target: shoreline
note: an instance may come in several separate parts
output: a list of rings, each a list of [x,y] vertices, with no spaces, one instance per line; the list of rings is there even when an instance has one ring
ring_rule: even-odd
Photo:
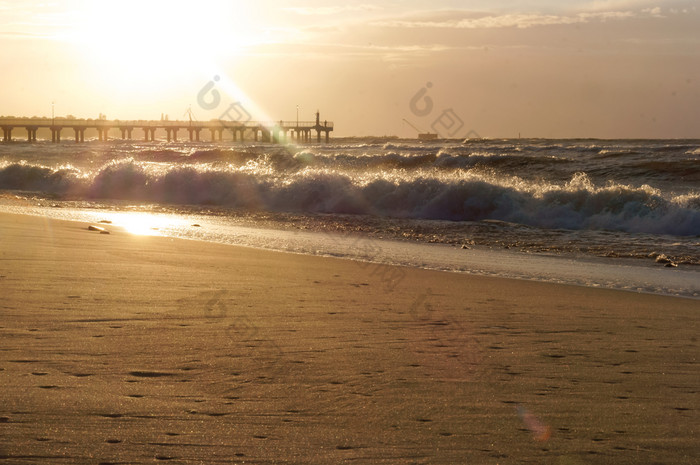
[[[103,236],[82,224],[21,215],[0,214],[0,284],[3,294],[0,352],[0,378],[4,387],[0,419],[0,458],[17,463],[151,462],[158,459],[182,462],[337,463],[350,460],[379,463],[693,463],[696,450],[694,430],[700,409],[697,393],[697,301],[556,284],[411,269],[392,287],[390,278],[396,267],[378,266],[374,274],[357,262],[158,237],[136,236],[115,231]]]
[[[98,209],[11,206],[0,204],[0,213],[21,214],[79,222],[109,220],[113,222],[113,227],[121,227],[142,234],[191,240],[312,256],[337,258],[366,263],[370,266],[399,266],[480,276],[495,277],[627,291],[637,293],[686,298],[696,300],[700,299],[700,273],[693,265],[671,268],[630,257],[604,258],[593,255],[572,255],[511,250],[479,245],[470,246],[465,250],[453,244],[430,243],[392,238],[378,238],[368,234],[349,231],[325,232],[312,229],[308,230],[285,229],[269,220],[260,226],[248,218],[204,215],[163,211]],[[196,228],[191,227],[193,223],[199,224]]]

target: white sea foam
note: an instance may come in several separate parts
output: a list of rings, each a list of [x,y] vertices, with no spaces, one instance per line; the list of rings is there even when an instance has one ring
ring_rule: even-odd
[[[507,278],[521,279],[694,298],[700,298],[700,272],[692,268],[682,270],[651,265],[637,260],[613,260],[597,258],[578,259],[545,255],[525,254],[509,250],[495,250],[484,247],[471,247],[465,250],[454,246],[377,239],[350,233],[326,233],[282,230],[243,226],[226,217],[109,211],[101,211],[60,208],[20,207],[0,204],[0,211],[38,215],[60,219],[94,222],[107,219],[112,222],[111,227],[121,227],[131,230],[136,218],[140,233],[152,234],[288,252],[350,259],[355,261],[369,273],[386,273],[375,265],[385,264]],[[387,287],[401,279],[402,271],[397,268],[387,278]]]

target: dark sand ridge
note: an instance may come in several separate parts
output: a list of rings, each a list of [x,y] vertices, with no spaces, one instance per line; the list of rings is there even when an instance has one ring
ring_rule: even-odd
[[[108,236],[87,230],[87,224],[0,214],[0,368],[0,463],[444,463],[550,463],[554,464],[697,463],[699,414],[697,323],[700,302],[694,300],[392,267],[181,240],[134,236],[115,230]],[[543,440],[538,422],[548,427],[552,437]],[[519,418],[517,404],[537,418]]]

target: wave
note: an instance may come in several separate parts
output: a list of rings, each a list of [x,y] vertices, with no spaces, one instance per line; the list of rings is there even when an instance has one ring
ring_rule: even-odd
[[[428,143],[424,145],[422,144],[412,144],[404,143],[388,142],[383,145],[383,150],[399,150],[413,152],[435,151],[438,150],[438,145]]]
[[[632,169],[638,171],[637,175],[649,178],[663,178],[672,181],[696,182],[700,181],[700,163],[696,160],[677,160],[672,162],[660,160],[662,161],[648,161],[629,166]]]
[[[213,205],[259,211],[271,211],[373,215],[384,217],[460,221],[498,220],[551,229],[591,229],[678,235],[700,235],[700,195],[694,194],[672,197],[648,186],[636,187],[612,183],[602,187],[596,187],[584,173],[576,174],[569,182],[558,184],[535,184],[516,179],[497,179],[474,175],[465,177],[421,175],[358,177],[330,170],[300,170],[283,176],[262,171],[189,166],[151,165],[130,160],[110,163],[91,176],[70,168],[55,169],[25,164],[11,164],[0,168],[0,189],[31,191],[68,198],[133,200],[183,205]]]
[[[616,158],[621,158],[628,157],[631,155],[639,155],[643,153],[635,150],[629,149],[615,149],[610,148],[606,149],[602,149],[596,154],[595,158],[599,159]]]
[[[323,166],[334,169],[339,168],[366,169],[370,170],[383,169],[410,169],[433,168],[444,170],[480,168],[509,169],[518,169],[533,166],[544,167],[570,163],[570,160],[563,159],[552,156],[533,156],[517,154],[503,154],[488,152],[481,152],[461,153],[443,149],[438,151],[432,150],[437,153],[406,153],[390,152],[379,154],[374,153],[359,155],[344,153],[323,154],[309,151],[298,152],[291,158],[285,154],[279,154],[272,156],[261,157],[277,166],[287,169],[298,168],[309,166]]]
[[[39,166],[21,163],[13,163],[0,168],[0,189],[14,190],[33,191],[54,194],[60,194],[64,195],[69,192],[75,190],[80,190],[81,182],[81,178],[78,171],[71,168],[55,169]]]
[[[513,154],[506,153],[502,154],[498,153],[480,152],[471,153],[466,155],[443,152],[436,157],[435,166],[442,168],[458,168],[462,169],[477,168],[512,169],[512,170],[538,166],[539,168],[562,164],[569,164],[571,161],[553,156],[539,156],[535,157],[527,155]]]

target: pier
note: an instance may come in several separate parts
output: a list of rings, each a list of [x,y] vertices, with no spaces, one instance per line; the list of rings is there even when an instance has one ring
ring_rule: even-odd
[[[144,133],[143,141],[156,141],[156,132],[165,133],[165,141],[177,141],[179,136],[185,134],[185,140],[196,141],[202,140],[202,131],[209,135],[210,141],[225,141],[224,134],[230,134],[232,142],[249,140],[275,143],[300,142],[310,142],[315,135],[316,142],[328,142],[334,127],[333,122],[320,120],[320,113],[316,112],[316,121],[307,121],[247,122],[216,120],[206,121],[132,120],[128,121],[120,120],[64,118],[30,118],[0,117],[0,126],[3,131],[3,142],[11,142],[13,128],[25,128],[28,142],[36,142],[38,129],[47,128],[51,131],[51,142],[61,143],[63,130],[73,131],[71,135],[77,143],[85,141],[85,132],[89,129],[97,130],[97,140],[104,141],[115,139],[131,140],[134,129],[139,129]],[[114,137],[116,130],[119,135]]]

